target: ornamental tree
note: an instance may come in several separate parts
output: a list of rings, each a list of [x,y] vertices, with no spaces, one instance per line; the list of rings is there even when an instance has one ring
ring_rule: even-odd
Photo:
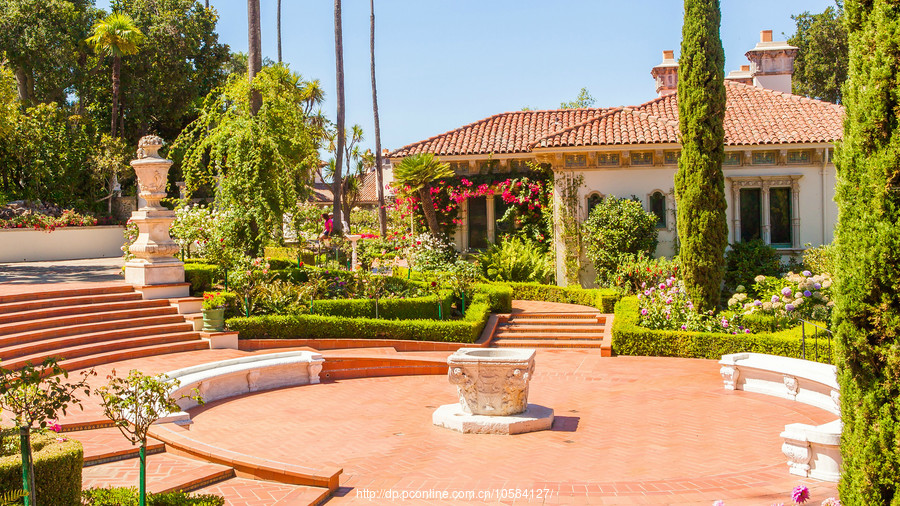
[[[623,258],[635,259],[640,253],[644,256],[652,256],[658,243],[658,235],[656,227],[657,219],[655,214],[645,211],[639,201],[608,196],[592,210],[589,216],[582,226],[587,256],[593,263],[597,271],[599,284],[606,286],[615,286],[615,271]]]
[[[197,120],[187,127],[172,145],[173,158],[181,160],[188,192],[194,192],[204,185],[217,188],[216,205],[233,213],[232,221],[228,226],[237,245],[247,255],[258,257],[266,240],[279,240],[285,212],[290,212],[308,192],[307,183],[318,166],[318,149],[324,137],[323,120],[319,115],[308,113],[309,107],[322,101],[316,87],[280,64],[262,69],[251,85],[260,92],[264,103],[256,115],[252,115],[248,82],[240,76],[233,76],[226,86],[211,93],[207,98]]]
[[[443,163],[430,152],[405,157],[394,169],[394,176],[399,184],[408,186],[413,190],[418,192],[430,232],[435,236],[440,235],[440,230],[431,193],[431,183],[439,179],[451,177],[455,174],[448,164]]]
[[[95,393],[100,396],[104,413],[133,445],[140,444],[139,506],[146,506],[146,447],[149,427],[162,417],[181,410],[176,401],[169,393],[170,389],[177,388],[181,383],[176,379],[171,379],[163,374],[156,376],[147,375],[137,370],[131,370],[126,378],[117,377],[114,369],[109,377],[108,385],[96,389]],[[195,389],[192,396],[181,396],[191,398],[203,405],[203,401]]]
[[[728,235],[723,173],[721,167],[724,156],[724,120],[726,100],[724,80],[724,53],[719,33],[720,11],[718,0],[685,0],[685,12],[679,69],[678,88],[679,125],[682,149],[675,181],[676,198],[678,207],[677,222],[683,278],[689,297],[700,310],[708,310],[716,307],[720,297],[720,287],[724,272],[724,256]]]
[[[29,363],[16,372],[0,368],[0,407],[13,414],[14,420],[19,429],[22,464],[23,489],[27,495],[24,500],[26,506],[35,506],[37,502],[31,446],[31,429],[39,427],[47,427],[49,420],[57,419],[59,413],[66,414],[67,408],[74,405],[81,408],[81,400],[76,394],[80,391],[86,396],[91,393],[87,385],[87,379],[95,374],[93,369],[82,371],[78,382],[68,382],[68,372],[59,366],[55,358],[48,358],[41,365],[36,367]]]
[[[833,323],[838,344],[838,377],[841,393],[843,473],[839,488],[844,504],[900,505],[900,403],[900,292],[897,281],[900,277],[900,126],[897,109],[897,96],[900,91],[900,13],[892,0],[848,0],[844,6],[850,47],[850,70],[843,96],[846,113],[843,143],[838,147],[836,199],[840,213],[835,238],[835,304]]]

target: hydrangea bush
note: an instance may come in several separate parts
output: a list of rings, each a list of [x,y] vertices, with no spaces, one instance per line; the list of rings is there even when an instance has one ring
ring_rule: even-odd
[[[829,274],[813,275],[809,270],[799,273],[790,272],[781,278],[760,275],[755,278],[753,288],[760,298],[750,300],[743,286],[739,286],[737,291],[728,301],[728,308],[746,315],[755,314],[764,314],[790,322],[795,322],[801,319],[805,320],[830,322],[833,304],[831,290],[833,282]]]

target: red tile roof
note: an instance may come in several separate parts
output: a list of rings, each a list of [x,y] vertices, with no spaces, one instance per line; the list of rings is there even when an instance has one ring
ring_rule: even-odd
[[[638,106],[617,108],[522,112],[500,114],[447,133],[396,150],[390,156],[400,157],[423,152],[433,152],[438,155],[451,155],[529,152],[534,148],[671,143],[679,143],[677,94],[655,99]],[[842,139],[844,109],[839,105],[734,82],[726,81],[725,144],[730,146],[832,142]]]
[[[431,138],[411,144],[390,153],[389,157],[402,157],[427,152],[442,156],[476,154],[529,152],[532,143],[542,137],[594,118],[610,110],[606,108],[584,108],[555,110],[507,112],[495,115]]]

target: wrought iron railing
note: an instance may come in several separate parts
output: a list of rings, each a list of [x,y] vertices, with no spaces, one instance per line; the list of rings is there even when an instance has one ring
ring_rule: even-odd
[[[818,341],[820,337],[827,340],[828,348],[828,362],[833,363],[833,334],[830,330],[815,323],[800,319],[802,340],[801,345],[801,359],[807,359],[807,339],[809,337],[813,340],[814,356],[815,361],[819,362],[819,348]],[[812,335],[808,336],[807,331],[807,326],[812,327]]]

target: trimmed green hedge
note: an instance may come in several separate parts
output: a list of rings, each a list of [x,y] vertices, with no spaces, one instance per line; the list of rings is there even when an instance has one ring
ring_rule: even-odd
[[[79,506],[81,493],[83,454],[82,443],[72,439],[58,443],[56,433],[43,433],[36,431],[31,436],[32,440],[37,504],[60,506]],[[22,490],[23,486],[22,482],[21,455],[17,454],[0,457],[0,491]],[[18,429],[3,429],[4,438],[18,438]]]
[[[298,250],[300,251],[300,258],[303,263],[311,265],[315,263],[314,253],[305,249],[299,249],[295,247],[264,247],[264,256],[267,258],[272,269],[283,269],[289,266],[296,266],[297,262]]]
[[[192,262],[193,263],[185,263],[185,281],[191,283],[191,294],[197,294],[212,290],[222,277],[222,272],[218,265]]]
[[[385,298],[378,301],[378,317],[382,319],[398,319],[402,320],[421,319],[428,319],[435,320],[439,319],[438,308],[439,297],[435,295],[402,299]],[[374,299],[321,299],[312,301],[310,313],[325,316],[337,316],[355,318],[376,318],[376,304]],[[449,290],[444,290],[441,297],[441,313],[445,318],[449,315],[453,301],[453,296]]]
[[[484,283],[475,285],[475,289],[476,293],[475,298],[477,302],[482,296],[489,305],[492,312],[503,313],[509,313],[512,309],[512,303],[514,292],[513,288],[505,284],[490,284]]]
[[[117,488],[93,488],[83,492],[84,506],[138,506],[138,488],[115,487]],[[193,495],[183,492],[169,492],[158,494],[148,494],[147,499],[148,506],[224,506],[225,502],[224,497],[212,494],[199,494]]]
[[[516,300],[530,300],[565,303],[576,304],[594,307],[605,313],[612,313],[620,296],[615,289],[587,289],[579,287],[564,287],[535,283],[520,283],[511,282],[503,284],[509,285],[513,291],[512,298]]]
[[[615,353],[621,355],[656,356],[690,358],[720,359],[722,355],[735,353],[752,352],[798,358],[801,356],[801,331],[800,327],[773,333],[741,334],[711,333],[645,329],[637,325],[639,306],[638,299],[632,296],[623,298],[615,305],[615,316],[612,329],[612,348]],[[831,363],[831,351],[827,339],[806,339],[807,359],[815,361],[817,345],[819,362]]]

